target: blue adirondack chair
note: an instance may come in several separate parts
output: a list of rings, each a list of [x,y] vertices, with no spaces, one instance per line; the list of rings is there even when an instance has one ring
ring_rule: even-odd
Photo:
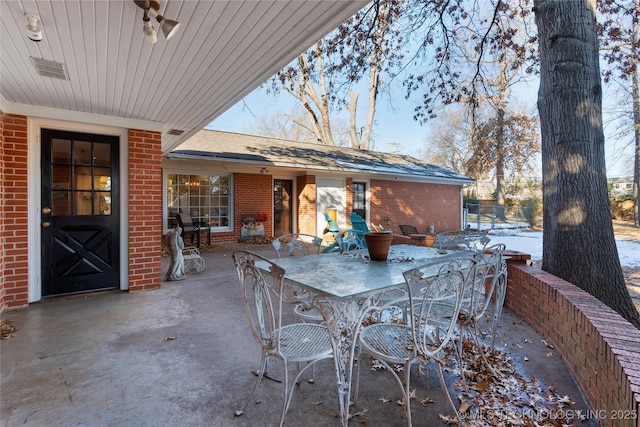
[[[328,226],[325,230],[325,233],[329,232],[333,233],[334,239],[339,236],[340,230],[338,226],[335,222],[332,217],[325,212],[323,212],[325,219],[327,222]],[[323,253],[334,252],[340,252],[340,247],[338,243],[338,240],[334,240],[332,244],[322,250]]]
[[[350,216],[350,221],[352,225],[352,229],[356,230],[361,231],[365,233],[371,232],[365,220],[355,212],[352,212]]]

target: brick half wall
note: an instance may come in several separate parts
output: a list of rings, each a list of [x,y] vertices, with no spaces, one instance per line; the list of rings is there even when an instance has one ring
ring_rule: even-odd
[[[553,344],[564,359],[593,413],[591,418],[597,418],[601,426],[640,426],[639,416],[640,404],[640,331],[603,303],[588,293],[574,285],[532,266],[527,265],[517,257],[509,260],[508,275],[508,287],[505,305],[515,312]]]

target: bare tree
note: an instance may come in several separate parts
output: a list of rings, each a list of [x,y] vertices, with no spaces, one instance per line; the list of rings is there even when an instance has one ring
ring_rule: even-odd
[[[369,149],[372,129],[374,123],[378,96],[381,90],[381,75],[387,68],[401,57],[399,46],[403,41],[394,25],[399,19],[400,9],[402,2],[398,0],[376,0],[339,27],[334,34],[319,42],[308,52],[298,57],[295,63],[280,71],[274,79],[273,89],[279,90],[278,85],[299,101],[307,113],[308,119],[306,123],[298,122],[299,126],[306,126],[315,136],[318,143],[335,145],[332,129],[331,112],[346,108],[349,113],[350,128],[349,137],[351,148]],[[357,119],[359,104],[359,95],[353,86],[366,75],[368,80],[366,113],[364,125],[359,126]]]
[[[477,123],[474,135],[473,152],[465,165],[469,175],[478,179],[483,179],[493,173],[498,177],[497,182],[501,183],[503,193],[504,191],[505,174],[508,170],[515,175],[524,175],[533,172],[535,155],[540,152],[540,146],[539,137],[536,131],[537,125],[536,117],[516,111],[503,111],[498,116],[494,116]],[[497,205],[504,206],[504,200]]]
[[[468,175],[468,171],[466,165],[473,152],[469,139],[470,131],[468,112],[463,104],[454,104],[447,110],[446,117],[435,119],[436,123],[432,125],[420,157],[431,163],[444,167],[464,175]]]
[[[278,111],[262,116],[257,124],[253,126],[251,130],[257,134],[287,140],[317,143],[316,135],[311,131],[312,126],[308,121],[308,115],[301,109],[295,109],[289,113],[285,113]],[[338,146],[349,146],[349,132],[348,123],[339,117],[332,117],[332,131],[334,144]]]
[[[615,242],[608,201],[602,121],[602,96],[595,11],[595,0],[534,0],[535,16],[539,34],[540,62],[540,87],[538,99],[541,126],[543,174],[543,269],[584,289],[618,312],[635,326],[640,327],[640,316],[633,303],[626,287]]]

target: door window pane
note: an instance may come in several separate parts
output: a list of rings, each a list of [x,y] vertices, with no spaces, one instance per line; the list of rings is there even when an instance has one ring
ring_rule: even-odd
[[[73,163],[77,165],[91,165],[93,156],[92,151],[92,143],[88,141],[73,141]]]
[[[53,139],[52,144],[52,166],[53,180],[51,192],[52,210],[52,215],[111,215],[111,189],[112,171],[110,167],[111,157],[111,148],[110,144],[86,141]]]
[[[111,145],[104,143],[94,143],[94,165],[97,166],[109,167],[111,163],[110,158],[111,160]]]
[[[353,211],[366,220],[366,184],[363,182],[353,182],[352,188],[353,188],[352,200],[353,206]]]

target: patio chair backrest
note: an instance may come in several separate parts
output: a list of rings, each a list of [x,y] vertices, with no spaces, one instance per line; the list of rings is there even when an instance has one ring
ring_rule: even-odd
[[[445,348],[455,335],[458,318],[465,293],[475,276],[476,259],[471,254],[461,254],[457,256],[448,256],[438,260],[431,261],[404,273],[404,277],[407,284],[410,302],[410,317],[415,349],[423,357],[435,357]]]
[[[412,225],[403,224],[399,225],[399,229],[400,228],[403,235],[407,236],[413,234],[419,234],[417,228]]]
[[[317,236],[299,233],[291,233],[279,236],[272,241],[272,244],[277,254],[278,258],[282,258],[292,256],[302,256],[320,253],[323,241],[323,239]]]
[[[180,212],[176,214],[176,218],[179,226],[183,229],[183,233],[187,233],[195,231],[194,230],[194,226],[192,218],[190,214],[182,212]]]
[[[497,244],[485,249],[484,253],[479,253],[475,255],[478,260],[479,265],[477,269],[476,279],[473,284],[471,298],[471,313],[474,321],[478,321],[483,318],[489,306],[494,305],[494,321],[498,321],[500,317],[505,296],[506,288],[506,276],[507,272],[506,263],[503,254],[506,249],[506,244]]]
[[[435,246],[441,249],[465,249],[476,252],[482,252],[490,241],[491,240],[487,235],[488,231],[466,230],[460,230],[456,231],[447,231],[439,233],[436,236]]]
[[[328,226],[328,231],[333,232],[331,233],[336,233],[340,231],[340,229],[333,219],[328,213],[324,212],[323,212],[326,222],[327,220]]]
[[[237,271],[242,297],[252,333],[256,341],[266,352],[280,354],[280,345],[277,332],[282,324],[282,313],[284,282],[284,270],[280,267],[258,254],[248,251],[235,251],[232,256]],[[259,269],[254,264],[259,261],[269,264],[269,274]]]
[[[350,216],[350,220],[352,227],[352,229],[361,231],[366,233],[370,232],[370,230],[365,220],[355,212],[352,212]]]

